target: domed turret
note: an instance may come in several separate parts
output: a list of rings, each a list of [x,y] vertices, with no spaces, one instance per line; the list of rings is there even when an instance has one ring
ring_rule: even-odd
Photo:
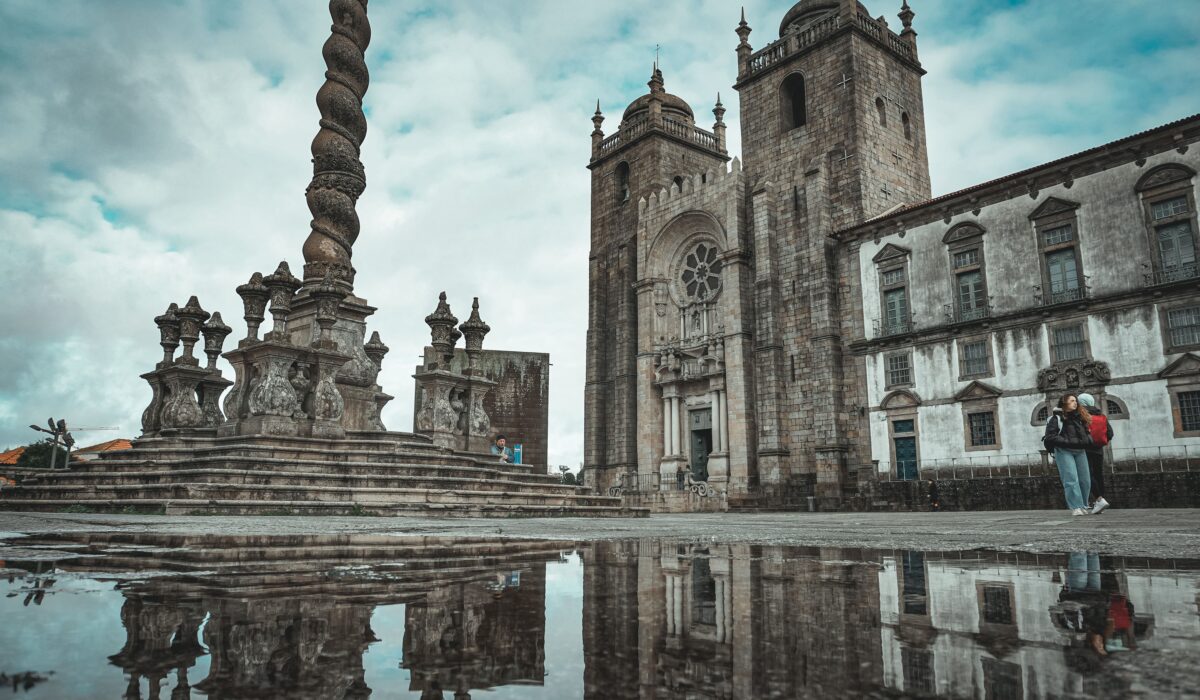
[[[789,33],[801,29],[815,21],[837,11],[839,4],[837,0],[799,0],[785,15],[780,26],[780,38]],[[858,1],[858,9],[866,13],[866,7]]]
[[[694,124],[694,112],[687,102],[681,98],[665,91],[662,71],[656,65],[651,79],[648,84],[650,88],[650,93],[639,97],[628,106],[623,115],[623,120],[628,121],[649,113],[652,100],[657,100],[661,105],[664,116],[673,117],[683,120],[690,124]]]

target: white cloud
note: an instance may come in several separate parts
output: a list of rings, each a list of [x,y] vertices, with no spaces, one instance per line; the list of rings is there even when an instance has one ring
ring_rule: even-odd
[[[319,119],[312,99],[324,76],[320,50],[329,26],[325,0],[280,0],[234,3],[42,2],[18,0],[0,7],[7,31],[0,55],[0,219],[6,299],[0,315],[0,445],[27,442],[27,423],[63,414],[76,424],[120,424],[124,435],[135,436],[148,391],[137,375],[151,368],[159,353],[152,317],[192,294],[242,331],[235,285],[287,258],[297,270],[309,219],[302,195],[311,172],[308,149]],[[359,207],[363,231],[355,250],[359,292],[380,309],[370,323],[391,347],[380,382],[397,397],[384,416],[394,430],[411,428],[411,372],[428,337],[423,319],[443,289],[461,318],[476,295],[492,328],[487,347],[551,352],[551,463],[576,466],[581,459],[589,213],[590,115],[599,96],[612,133],[627,102],[643,92],[658,43],[669,90],[688,99],[705,127],[718,90],[729,110],[731,148],[740,147],[734,82],[737,8],[716,0],[625,3],[503,2],[446,4],[372,3],[370,127],[364,149],[369,185]],[[1101,36],[1066,30],[1074,20],[1068,3],[1032,3],[1007,9],[976,3],[924,2],[917,6],[935,190],[956,189],[1196,111],[1198,72],[1194,4],[1128,3],[1099,21]],[[762,0],[746,3],[756,47],[769,42],[790,2]],[[1119,29],[1153,27],[1163,48],[1141,52],[1110,38]],[[1154,75],[1170,75],[1162,91],[1141,84]],[[1119,62],[1100,56],[1114,45],[1125,53]]]

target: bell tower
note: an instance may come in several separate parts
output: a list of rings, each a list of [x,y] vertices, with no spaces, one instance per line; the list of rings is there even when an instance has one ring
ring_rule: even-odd
[[[736,31],[739,37],[737,89],[741,97],[744,158],[747,169],[781,187],[801,187],[804,174],[820,163],[827,167],[832,223],[836,230],[875,216],[897,206],[930,198],[930,187],[921,79],[925,73],[920,64],[912,22],[915,14],[904,0],[899,16],[903,30],[894,34],[884,16],[872,18],[863,3],[852,0],[801,0],[782,18],[778,39],[755,52],[749,42],[751,30],[744,16]]]
[[[583,475],[588,485],[603,491],[618,482],[620,473],[636,472],[638,439],[637,378],[638,317],[635,282],[638,278],[636,234],[638,225],[638,200],[672,185],[678,179],[722,166],[727,162],[724,116],[725,110],[718,100],[712,132],[697,126],[693,110],[686,101],[666,91],[663,74],[656,64],[648,82],[649,92],[637,98],[624,111],[618,131],[606,137],[599,102],[593,117],[591,169],[591,244],[589,262],[589,324],[587,336],[587,369],[585,393],[585,450]]]

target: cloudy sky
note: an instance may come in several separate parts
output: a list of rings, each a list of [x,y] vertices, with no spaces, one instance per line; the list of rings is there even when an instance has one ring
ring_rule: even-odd
[[[320,49],[330,26],[325,0],[6,0],[0,4],[0,233],[0,448],[29,442],[29,423],[64,415],[76,426],[120,426],[119,433],[76,434],[81,444],[137,435],[149,391],[138,377],[161,357],[152,316],[193,294],[242,333],[236,285],[286,259],[298,270],[310,218],[302,195],[311,173],[308,148],[319,118],[312,99],[324,76]],[[734,47],[738,5],[727,0],[583,1],[549,0],[372,0],[368,137],[363,151],[370,184],[359,205],[363,226],[355,251],[357,291],[380,309],[371,322],[391,347],[380,381],[396,398],[383,417],[391,429],[411,430],[412,370],[429,333],[422,321],[443,289],[462,318],[476,294],[492,330],[487,347],[552,353],[550,462],[577,466],[581,460],[588,237],[590,116],[599,97],[612,132],[625,105],[644,91],[658,43],[668,89],[690,101],[704,125],[718,90],[729,110],[731,151],[739,150]],[[913,0],[922,59],[934,194],[945,193],[1200,111],[1200,0]],[[787,0],[746,0],[755,48],[774,38]],[[873,15],[885,14],[895,29],[899,0],[867,0]]]

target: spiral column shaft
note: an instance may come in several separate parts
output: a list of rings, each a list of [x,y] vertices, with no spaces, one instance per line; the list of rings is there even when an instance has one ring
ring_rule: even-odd
[[[359,153],[368,128],[361,103],[370,82],[364,55],[370,41],[371,31],[367,16],[367,0],[330,0],[329,7],[333,23],[330,36],[323,46],[323,55],[327,66],[326,81],[317,93],[316,100],[321,115],[320,128],[311,145],[313,177],[306,191],[306,200],[312,216],[311,231],[303,247],[305,284],[319,284],[329,271],[335,280],[352,287],[355,272],[351,262],[353,245],[359,234],[360,226],[355,203],[366,187],[365,172]]]

